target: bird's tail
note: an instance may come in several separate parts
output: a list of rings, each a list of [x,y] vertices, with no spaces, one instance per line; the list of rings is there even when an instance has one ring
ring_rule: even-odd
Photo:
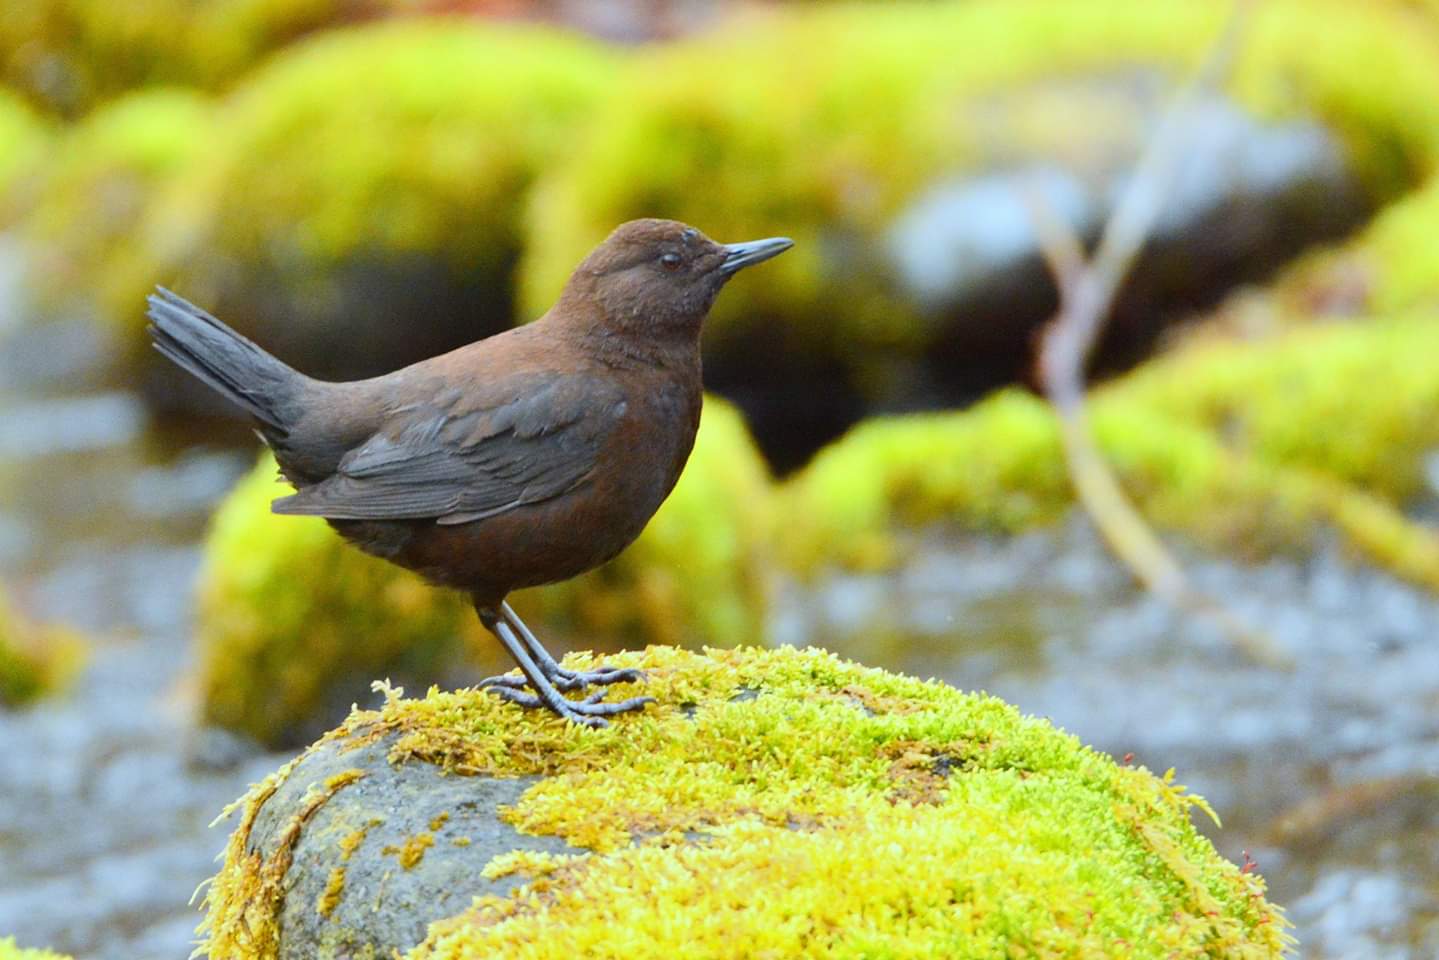
[[[278,438],[287,435],[292,402],[304,379],[300,374],[230,328],[210,314],[163,287],[148,297],[149,334],[156,349],[179,366],[245,410],[259,421],[263,433]]]

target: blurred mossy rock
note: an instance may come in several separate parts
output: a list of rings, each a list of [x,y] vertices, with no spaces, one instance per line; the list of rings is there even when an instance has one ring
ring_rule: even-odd
[[[402,956],[411,960],[500,956],[665,958],[672,957],[1280,957],[1290,941],[1282,913],[1264,899],[1264,880],[1223,860],[1190,821],[1205,802],[1142,768],[1125,767],[998,700],[847,663],[821,651],[735,649],[700,654],[655,646],[611,661],[645,670],[656,703],[599,731],[581,731],[546,713],[520,710],[483,691],[467,690],[408,700],[392,690],[378,711],[361,711],[246,795],[219,874],[207,890],[208,955],[229,960]]]
[[[1337,248],[1322,250],[1304,258],[1285,271],[1268,298],[1279,308],[1277,317],[1270,317],[1270,324],[1343,316],[1363,318],[1373,314],[1423,310],[1433,314],[1439,311],[1439,176],[1435,176],[1421,188],[1387,207],[1354,239]]]
[[[399,4],[383,0],[146,0],[142,3],[114,3],[107,0],[7,0],[0,21],[0,81],[23,93],[47,111],[74,119],[111,98],[140,87],[173,84],[218,89],[269,52],[316,29],[376,16]]]
[[[0,227],[7,226],[15,215],[15,203],[10,193],[25,176],[33,173],[53,135],[50,125],[19,98],[5,88],[0,88]]]
[[[88,646],[80,634],[64,626],[35,623],[14,610],[4,594],[0,592],[0,708],[25,706],[45,696],[62,691],[77,674],[85,662]]]
[[[1093,237],[1179,81],[1191,72],[1220,32],[1227,7],[1193,0],[1081,2],[846,5],[751,16],[723,31],[642,56],[598,108],[586,139],[537,184],[520,283],[530,313],[550,304],[575,261],[616,223],[641,214],[683,218],[725,241],[779,233],[795,238],[796,248],[754,277],[740,277],[717,303],[705,333],[708,384],[744,406],[766,453],[786,466],[866,411],[953,403],[1027,375],[1033,330],[1053,313],[1054,293],[1040,259],[1027,194],[1037,193],[1084,234]],[[1141,357],[1163,322],[1273,268],[1301,247],[1352,228],[1371,207],[1423,179],[1439,155],[1439,41],[1393,7],[1279,0],[1259,6],[1245,23],[1232,82],[1195,112],[1180,175],[1145,259],[1133,273],[1101,353],[1118,364]]]
[[[34,948],[22,948],[17,945],[13,937],[0,938],[0,960],[71,960],[71,958],[46,949]]]
[[[1305,552],[1330,532],[1366,560],[1439,592],[1439,533],[1405,515],[1411,504],[1431,493],[1428,466],[1439,446],[1439,353],[1439,323],[1416,316],[1355,325],[1302,328],[1263,343],[1201,339],[1096,392],[1090,418],[1098,446],[1151,523],[1242,560],[1282,551]],[[899,566],[916,533],[939,525],[1007,535],[1059,520],[1075,503],[1052,408],[1031,395],[1007,390],[964,412],[875,419],[826,449],[780,491],[788,532],[781,544],[787,568],[808,577],[833,569],[872,570]]]
[[[418,577],[349,546],[320,519],[273,516],[268,503],[291,489],[277,480],[274,461],[267,455],[218,510],[209,536],[199,590],[198,632],[202,719],[273,745],[301,745],[333,725],[378,677],[425,685],[443,680],[469,680],[512,668],[496,641],[481,627],[466,597],[425,585]],[[726,646],[761,638],[772,585],[772,491],[769,476],[736,410],[712,398],[706,402],[694,451],[675,489],[637,542],[612,562],[575,580],[516,593],[511,602],[551,649],[632,647],[656,642]]]
[[[112,101],[65,131],[37,171],[12,190],[8,202],[18,218],[17,233],[25,263],[25,280],[33,311],[45,316],[95,309],[97,298],[104,299],[103,284],[135,259],[134,232],[158,185],[182,165],[210,137],[210,103],[195,92],[178,88],[150,89]]]
[[[135,357],[153,358],[143,341],[144,296],[156,282],[172,287],[310,375],[343,380],[377,374],[505,329],[514,323],[511,272],[520,250],[520,201],[536,172],[572,146],[573,132],[613,73],[612,57],[599,46],[546,29],[444,17],[386,22],[330,32],[287,50],[255,72],[216,108],[213,131],[155,199],[136,238],[138,253],[104,277],[105,313],[123,326]],[[177,372],[153,360],[147,369],[160,380],[162,401],[183,382]]]

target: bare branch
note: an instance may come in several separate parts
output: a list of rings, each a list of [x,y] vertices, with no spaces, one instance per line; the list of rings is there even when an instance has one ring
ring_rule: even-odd
[[[1068,223],[1057,217],[1037,189],[1028,195],[1040,245],[1059,290],[1060,308],[1040,342],[1038,377],[1059,418],[1064,452],[1077,495],[1113,551],[1145,587],[1179,607],[1203,614],[1218,623],[1251,658],[1274,665],[1288,665],[1290,661],[1269,639],[1251,630],[1219,602],[1194,590],[1178,564],[1124,494],[1089,435],[1085,406],[1085,369],[1121,287],[1159,216],[1178,172],[1194,104],[1224,81],[1237,52],[1247,7],[1246,0],[1237,0],[1225,27],[1196,76],[1166,112],[1104,228],[1093,258],[1085,259],[1081,242]]]

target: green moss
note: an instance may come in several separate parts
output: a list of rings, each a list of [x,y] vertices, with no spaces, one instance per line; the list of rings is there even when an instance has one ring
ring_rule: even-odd
[[[1401,506],[1424,491],[1424,456],[1439,445],[1439,366],[1439,326],[1429,317],[1409,317],[1300,331],[1269,343],[1223,342],[1197,343],[1130,376],[1104,404],[1137,404],[1161,416],[1182,420],[1222,439],[1228,450],[1274,465],[1313,471]]]
[[[13,610],[0,593],[0,708],[24,706],[42,697],[62,690],[79,671],[85,660],[86,646],[80,635],[65,627],[31,623]]]
[[[116,100],[68,130],[19,202],[25,212],[19,229],[30,263],[26,278],[44,306],[78,296],[105,299],[106,293],[95,291],[96,282],[124,269],[135,257],[134,231],[158,184],[183,164],[208,137],[208,102],[193,92],[177,89],[155,89]]]
[[[1277,957],[1289,943],[1282,914],[1263,899],[1263,880],[1224,861],[1190,823],[1191,810],[1208,808],[1166,777],[1116,765],[1076,739],[991,697],[858,667],[819,651],[741,649],[698,654],[652,647],[616,661],[645,669],[656,704],[601,731],[580,731],[547,714],[522,711],[480,691],[433,692],[418,701],[391,696],[378,712],[357,712],[325,739],[360,744],[391,736],[390,763],[432,763],[458,775],[541,777],[503,817],[524,833],[560,837],[590,852],[574,856],[502,855],[484,869],[490,877],[518,873],[528,881],[506,897],[483,897],[460,916],[437,922],[409,960],[491,956],[854,956]],[[210,953],[246,960],[273,957],[273,942],[258,948],[235,937],[265,924],[267,874],[247,851],[248,825],[287,771],[253,788],[207,902]]]
[[[1293,305],[1302,316],[1317,309],[1322,313],[1360,314],[1439,309],[1439,177],[1434,177],[1421,188],[1387,207],[1350,243],[1305,258],[1288,270],[1275,287],[1278,301],[1281,306]]]
[[[265,744],[293,743],[328,710],[341,709],[375,677],[395,674],[435,677],[466,643],[482,643],[482,629],[460,596],[429,588],[418,579],[349,547],[321,519],[277,517],[269,513],[269,501],[292,490],[280,481],[268,454],[217,511],[207,542],[198,600],[199,677],[204,721],[248,734]]]
[[[18,947],[12,937],[0,938],[0,960],[71,960],[71,958],[48,950]]]
[[[1027,122],[993,100],[1027,82],[1081,73],[1101,76],[1149,70],[1172,76],[1190,69],[1212,42],[1227,8],[1220,4],[1179,0],[1133,4],[1106,0],[1081,2],[846,5],[744,19],[735,28],[643,56],[599,107],[587,139],[536,190],[522,279],[525,302],[532,313],[550,303],[575,262],[616,223],[640,215],[675,216],[726,240],[781,232],[797,240],[795,249],[766,269],[763,282],[738,280],[716,306],[705,336],[712,356],[741,355],[755,342],[800,364],[840,364],[862,392],[897,375],[888,363],[929,343],[935,326],[873,258],[894,219],[926,185],[996,162],[1013,167],[1016,155],[1050,156],[1064,148],[1053,131],[1075,129],[1073,103]],[[1439,148],[1439,48],[1393,9],[1337,3],[1275,2],[1258,6],[1248,26],[1230,93],[1263,117],[1316,117],[1342,137],[1354,168],[1378,198],[1393,196],[1434,169]],[[1087,127],[1114,118],[1084,116]]]
[[[1091,414],[1096,440],[1126,489],[1153,523],[1234,555],[1254,556],[1311,546],[1317,532],[1334,528],[1354,550],[1383,566],[1439,590],[1439,535],[1402,517],[1402,507],[1424,489],[1423,457],[1439,443],[1439,367],[1430,361],[1439,347],[1439,326],[1426,320],[1305,329],[1263,344],[1231,342],[1193,345],[1095,393]],[[908,530],[939,522],[991,532],[1011,532],[1052,521],[1073,505],[1073,495],[1063,464],[1056,421],[1045,403],[1030,395],[1009,390],[965,412],[871,421],[828,449],[786,486],[783,498],[793,523],[784,545],[791,567],[806,572],[830,562],[866,569],[894,563]]]
[[[48,144],[51,132],[46,124],[20,100],[7,90],[0,88],[0,222],[8,221],[14,216],[17,200],[9,194],[26,174],[33,173]]]
[[[417,577],[348,546],[321,520],[270,515],[269,500],[288,492],[268,455],[219,509],[209,536],[199,599],[200,674],[205,719],[269,743],[288,742],[334,703],[336,689],[364,690],[372,678],[396,674],[432,678],[463,649],[487,654],[486,669],[509,668],[461,595],[428,587]],[[709,399],[691,461],[672,494],[636,544],[610,564],[573,581],[516,594],[516,605],[541,637],[554,641],[556,634],[589,648],[660,641],[730,644],[758,635],[768,600],[771,532],[770,488],[762,463],[736,412],[723,402]]]
[[[474,315],[456,319],[473,332],[510,326],[509,271],[518,249],[518,205],[536,169],[567,147],[567,138],[611,74],[611,60],[596,46],[538,28],[487,25],[469,18],[387,22],[334,32],[288,50],[251,75],[219,108],[215,132],[154,206],[139,237],[145,254],[108,281],[116,298],[109,311],[138,333],[142,295],[158,280],[175,286],[243,330],[269,322],[279,343],[297,335],[295,316],[363,338],[352,315],[375,297],[374,282],[343,311],[347,284],[388,269],[417,271],[431,287],[441,284],[470,292]],[[433,303],[445,300],[434,288],[419,308],[410,289],[400,307],[415,310],[413,340],[446,318],[434,316]],[[386,327],[405,326],[405,317],[388,316]],[[315,350],[333,356],[333,340]]]
[[[4,18],[0,18],[0,78],[50,110],[73,117],[112,97],[140,86],[175,83],[210,88],[222,86],[266,53],[311,30],[376,14],[392,4],[382,0],[151,0],[134,4],[116,4],[98,0],[8,0]]]

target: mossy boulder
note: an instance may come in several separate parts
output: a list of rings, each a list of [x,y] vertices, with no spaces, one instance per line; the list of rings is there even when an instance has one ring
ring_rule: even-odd
[[[110,98],[144,85],[173,84],[219,88],[268,52],[318,28],[378,14],[391,5],[383,0],[301,0],[295,3],[266,0],[148,0],[141,4],[116,4],[100,0],[7,0],[4,17],[0,19],[0,80],[27,95],[48,110],[73,118]]]
[[[44,154],[52,135],[49,126],[20,99],[7,90],[0,88],[0,225],[6,225],[15,215],[16,201],[11,192],[24,175],[34,172],[34,167]]]
[[[0,938],[0,960],[71,960],[71,958],[45,949],[31,948],[22,948],[16,945],[13,937]]]
[[[143,356],[143,296],[158,281],[183,293],[309,374],[337,379],[371,375],[469,342],[513,324],[510,271],[518,255],[520,201],[537,170],[569,147],[571,134],[613,72],[610,55],[593,44],[549,30],[452,18],[422,18],[333,31],[287,50],[255,72],[217,107],[214,132],[154,202],[137,237],[141,254],[106,279],[109,315]]]
[[[204,930],[210,955],[238,959],[403,955],[409,960],[520,955],[536,957],[807,956],[1279,957],[1289,942],[1282,914],[1264,899],[1264,880],[1223,860],[1190,821],[1206,805],[1164,777],[1117,763],[999,700],[849,664],[821,651],[739,649],[698,654],[657,647],[616,658],[646,671],[655,704],[598,732],[578,730],[547,714],[522,711],[482,691],[466,690],[409,700],[392,690],[379,711],[361,711],[246,795],[219,874],[208,889]]]
[[[248,734],[263,743],[294,745],[312,739],[335,722],[380,676],[428,684],[467,659],[470,671],[499,672],[512,667],[461,595],[427,586],[418,577],[350,547],[320,519],[272,516],[269,501],[288,492],[268,454],[217,511],[208,539],[199,590],[198,631],[202,720]],[[541,637],[558,647],[615,648],[659,641],[727,645],[758,635],[768,602],[772,572],[770,484],[758,454],[735,411],[720,401],[708,400],[692,457],[676,488],[639,540],[615,561],[574,581],[517,593],[513,603]]]
[[[1316,316],[1364,316],[1402,311],[1439,311],[1439,177],[1433,177],[1419,189],[1388,206],[1356,238],[1336,249],[1326,249],[1303,259],[1283,275],[1270,298],[1284,320],[1301,322]]]
[[[63,689],[84,664],[86,646],[80,635],[65,627],[35,624],[12,609],[4,595],[0,593],[0,708],[24,706],[40,698]]]
[[[1099,221],[1079,198],[1096,181],[1111,185],[1128,170],[1165,100],[1161,92],[1195,66],[1221,28],[1226,7],[1188,0],[1135,4],[1087,0],[1082,2],[844,5],[749,17],[729,29],[641,57],[597,110],[588,136],[536,188],[522,278],[524,301],[531,313],[550,302],[576,260],[616,223],[637,215],[675,216],[726,240],[780,233],[794,237],[797,247],[758,277],[737,280],[717,304],[705,332],[710,386],[781,420],[801,417],[821,399],[842,418],[876,406],[913,405],[1013,379],[1024,370],[1032,328],[1052,313],[1052,294],[1035,253],[1022,191],[1036,185],[1083,227]],[[1245,28],[1228,102],[1262,122],[1314,121],[1341,146],[1341,162],[1372,200],[1390,199],[1435,169],[1439,143],[1439,44],[1392,7],[1277,1],[1257,7]],[[910,212],[943,205],[942,187],[973,187],[952,217],[989,224],[994,244],[1016,248],[999,277],[1027,264],[1026,282],[932,300],[907,282],[904,263],[918,254],[947,257],[962,268],[977,255],[971,248],[916,250],[901,228]],[[1219,252],[1233,216],[1176,243],[1178,254],[1144,276],[1161,278],[1209,263],[1170,297],[1187,305],[1258,258],[1253,250]],[[1292,242],[1322,211],[1342,205],[1343,186],[1320,179],[1293,198],[1293,218],[1273,231]],[[1229,213],[1244,216],[1246,244],[1256,233],[1253,202]],[[1222,168],[1254,168],[1259,162],[1234,156]],[[1381,49],[1386,69],[1372,68]]]
[[[1404,516],[1404,508],[1425,489],[1425,456],[1439,446],[1439,424],[1431,414],[1439,400],[1439,368],[1430,361],[1439,345],[1439,327],[1426,317],[1350,326],[1304,328],[1266,343],[1206,342],[1178,351],[1095,393],[1090,414],[1096,441],[1150,521],[1235,556],[1256,557],[1277,550],[1303,550],[1329,529],[1370,561],[1439,590],[1439,535]],[[899,563],[908,533],[937,523],[1006,534],[1056,520],[1074,505],[1054,414],[1041,399],[1010,390],[964,412],[881,419],[864,424],[822,454],[782,492],[785,514],[793,519],[783,546],[791,569],[813,573],[827,565],[869,569]]]
[[[157,187],[209,138],[209,102],[193,91],[161,87],[117,99],[68,129],[46,158],[43,167],[17,192],[13,200],[21,214],[18,232],[27,261],[25,279],[38,308],[48,315],[66,307],[90,309],[107,297],[104,291],[96,289],[135,258],[134,232]]]

